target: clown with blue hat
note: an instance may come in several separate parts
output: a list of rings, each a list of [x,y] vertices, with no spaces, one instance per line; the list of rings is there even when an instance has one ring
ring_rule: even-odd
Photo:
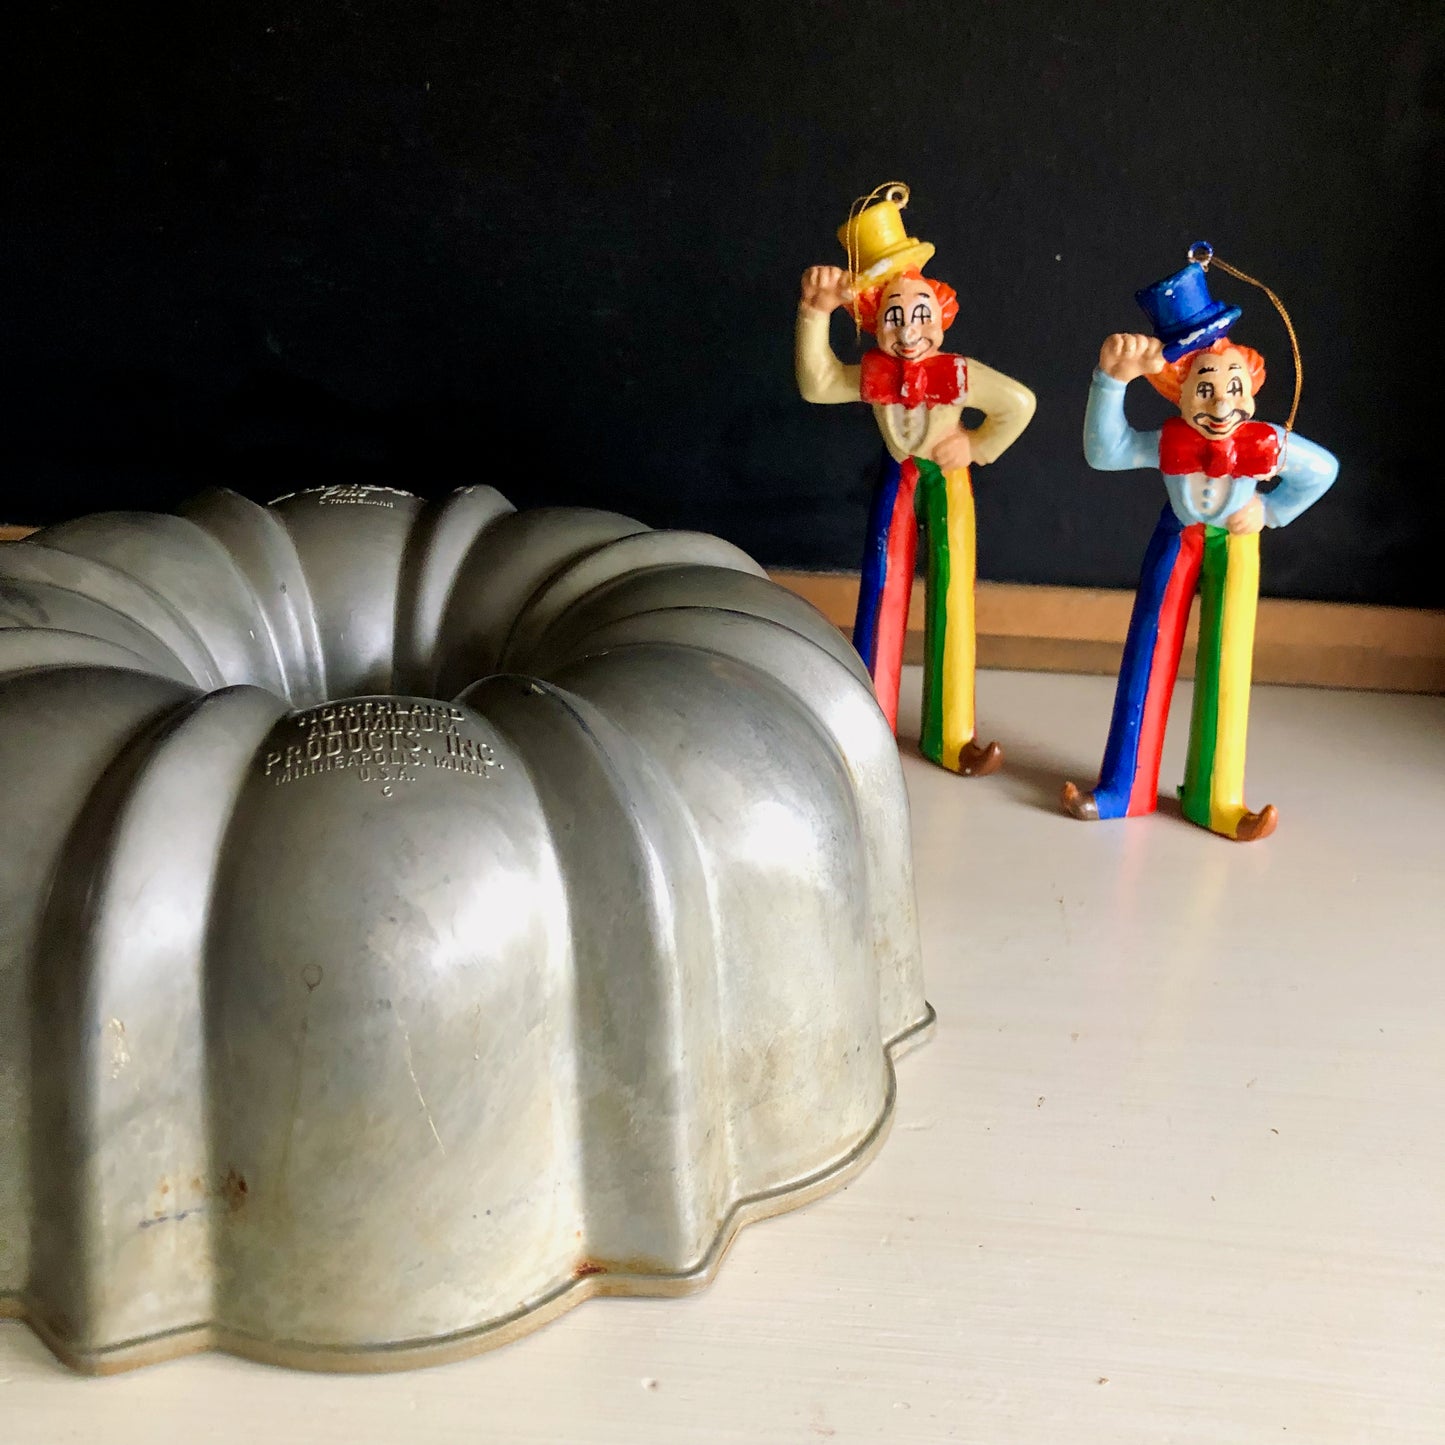
[[[1268,837],[1278,822],[1273,805],[1252,812],[1244,802],[1244,762],[1258,586],[1260,531],[1287,525],[1318,500],[1336,479],[1336,457],[1289,428],[1255,421],[1255,395],[1266,377],[1263,356],[1229,339],[1242,311],[1212,298],[1206,272],[1213,250],[1200,243],[1183,269],[1135,293],[1155,334],[1116,334],[1105,339],[1091,385],[1084,427],[1084,457],[1097,470],[1158,469],[1169,497],[1146,553],[1130,623],[1100,779],[1091,793],[1067,782],[1061,797],[1067,812],[1086,821],[1154,812],[1165,729],[1193,594],[1200,587],[1201,611],[1191,730],[1181,801],[1187,819],[1238,842]],[[1129,380],[1142,376],[1180,410],[1157,431],[1137,431],[1125,419],[1124,396]],[[1272,479],[1276,485],[1265,495],[1258,487]]]

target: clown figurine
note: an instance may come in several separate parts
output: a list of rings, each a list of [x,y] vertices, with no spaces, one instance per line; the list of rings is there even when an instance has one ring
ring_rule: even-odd
[[[925,661],[920,749],[925,757],[956,773],[981,777],[999,769],[1004,757],[996,741],[981,747],[975,739],[974,506],[969,467],[993,461],[1019,437],[1033,414],[1036,399],[1026,387],[968,357],[943,352],[944,334],[959,311],[955,290],[921,272],[935,248],[907,235],[900,214],[908,189],[894,185],[850,219],[838,234],[848,252],[850,267],[815,266],[804,274],[796,328],[796,377],[804,400],[824,404],[862,401],[870,405],[887,451],[870,512],[853,641],[870,671],[879,704],[895,732],[901,668],[920,523],[927,550]],[[847,306],[860,327],[877,338],[859,365],[844,365],[829,345],[830,314]],[[960,425],[964,407],[980,410],[986,419],[972,431]]]
[[[1243,798],[1245,749],[1258,583],[1260,530],[1287,525],[1323,495],[1337,477],[1336,457],[1287,428],[1252,420],[1266,365],[1260,353],[1227,339],[1241,311],[1211,298],[1204,267],[1192,260],[1183,270],[1136,293],[1156,335],[1112,335],[1104,341],[1092,381],[1084,425],[1084,454],[1091,467],[1104,470],[1158,468],[1169,496],[1146,553],[1123,658],[1101,776],[1091,794],[1068,782],[1061,793],[1065,810],[1082,820],[1110,819],[1154,812],[1164,733],[1192,598],[1201,577],[1201,611],[1190,736],[1181,800],[1184,817],[1229,839],[1252,842],[1273,833],[1278,818],[1273,805],[1251,812]],[[1125,421],[1124,394],[1129,382],[1140,375],[1180,409],[1159,431],[1137,432]],[[1278,478],[1272,490],[1261,494],[1258,484]],[[1211,255],[1201,244],[1190,255]]]

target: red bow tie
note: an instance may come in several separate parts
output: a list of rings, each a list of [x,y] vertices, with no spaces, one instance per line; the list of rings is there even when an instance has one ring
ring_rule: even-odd
[[[865,354],[861,363],[860,395],[863,401],[875,405],[901,404],[906,407],[947,405],[959,403],[967,393],[967,373],[965,357],[942,353],[917,362],[898,359],[875,349]]]
[[[1181,417],[1173,417],[1164,423],[1160,447],[1160,470],[1167,475],[1188,475],[1199,472],[1211,478],[1230,477],[1265,479],[1274,476],[1280,463],[1280,445],[1278,435],[1272,426],[1259,422],[1244,422],[1227,438],[1214,439],[1203,436]]]

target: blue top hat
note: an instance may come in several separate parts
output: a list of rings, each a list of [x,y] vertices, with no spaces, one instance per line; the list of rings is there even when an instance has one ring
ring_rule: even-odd
[[[1156,335],[1163,343],[1163,358],[1170,362],[1223,338],[1242,314],[1240,308],[1216,301],[1211,296],[1205,271],[1199,264],[1192,261],[1180,271],[1136,292],[1136,299],[1151,321]]]

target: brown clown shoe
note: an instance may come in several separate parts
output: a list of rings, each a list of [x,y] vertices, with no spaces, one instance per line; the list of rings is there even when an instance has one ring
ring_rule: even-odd
[[[961,776],[984,777],[996,772],[1003,766],[1004,756],[1002,748],[995,740],[982,747],[971,739],[960,748],[957,770]]]
[[[1278,821],[1278,815],[1275,806],[1271,804],[1258,812],[1245,812],[1237,824],[1233,835],[1234,841],[1245,842],[1259,841],[1268,837],[1275,831]]]
[[[1258,813],[1245,811],[1239,819],[1232,834],[1223,834],[1238,842],[1252,842],[1268,838],[1277,828],[1278,816],[1275,805],[1268,805]],[[1077,820],[1096,821],[1099,817],[1094,793],[1082,791],[1071,781],[1064,784],[1059,796],[1063,809]]]

